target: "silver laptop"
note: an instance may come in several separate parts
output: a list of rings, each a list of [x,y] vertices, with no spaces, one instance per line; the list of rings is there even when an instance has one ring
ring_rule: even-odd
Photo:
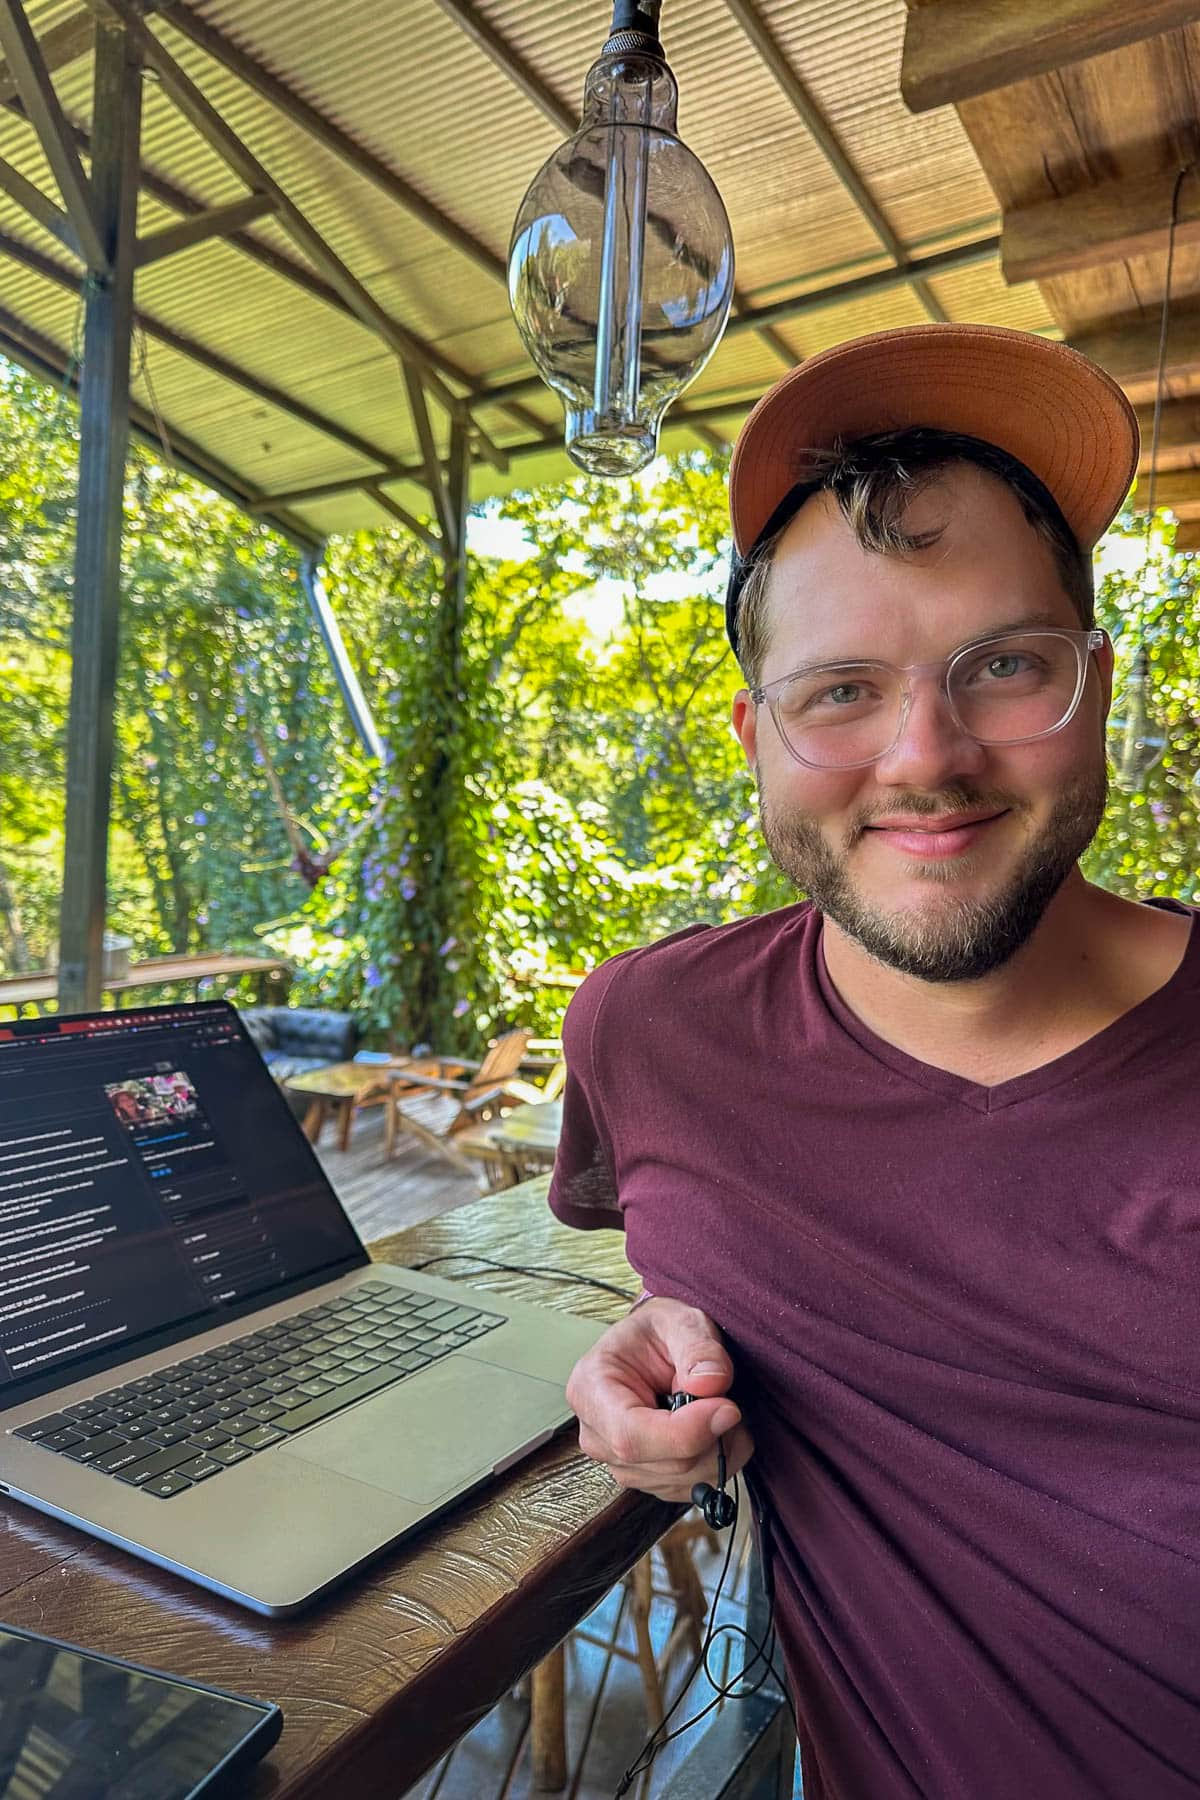
[[[232,1006],[215,1002],[0,1024],[0,1490],[266,1615],[288,1615],[541,1444],[570,1419],[563,1383],[601,1327],[432,1276],[373,1264]]]

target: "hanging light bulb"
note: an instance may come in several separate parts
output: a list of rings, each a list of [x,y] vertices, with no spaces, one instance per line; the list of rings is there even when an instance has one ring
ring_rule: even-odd
[[[1110,715],[1108,723],[1108,745],[1114,783],[1124,792],[1141,792],[1144,788],[1146,778],[1164,756],[1168,742],[1166,731],[1153,717],[1150,705],[1149,661],[1144,643],[1138,643],[1122,699],[1122,716]]]
[[[552,155],[530,185],[516,216],[508,264],[510,301],[521,338],[544,381],[564,400],[567,451],[579,468],[603,476],[631,475],[654,458],[662,413],[703,367],[721,337],[733,295],[734,259],[729,221],[716,186],[676,133],[677,87],[657,37],[661,0],[616,0],[610,36],[586,77],[581,129]]]

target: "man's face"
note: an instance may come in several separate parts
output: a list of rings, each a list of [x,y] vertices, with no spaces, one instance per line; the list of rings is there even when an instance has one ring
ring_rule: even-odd
[[[848,770],[810,770],[787,753],[766,706],[757,709],[744,689],[734,701],[734,724],[758,783],[764,834],[775,862],[834,924],[881,962],[925,981],[973,980],[1001,965],[1027,940],[1099,825],[1107,795],[1103,724],[1111,692],[1111,653],[1107,646],[1090,659],[1079,709],[1065,729],[1031,743],[982,747],[958,728],[936,683],[917,682],[901,740],[875,764]],[[971,466],[955,465],[911,504],[903,522],[910,533],[945,526],[940,539],[923,552],[886,556],[862,550],[829,493],[815,495],[792,521],[774,553],[767,598],[771,628],[762,685],[811,663],[871,659],[902,666],[942,661],[964,643],[993,631],[1034,624],[1080,629],[1080,619],[1062,585],[1051,551],[1026,520],[1017,499],[998,480]]]

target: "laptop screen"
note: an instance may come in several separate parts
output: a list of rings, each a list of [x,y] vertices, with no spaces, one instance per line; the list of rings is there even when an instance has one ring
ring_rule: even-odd
[[[307,1284],[314,1276],[363,1259],[360,1243],[274,1081],[229,1004],[215,1002],[0,1024],[0,1408],[23,1397],[30,1387],[74,1380],[93,1358],[115,1361],[155,1347],[155,1336],[203,1330]]]

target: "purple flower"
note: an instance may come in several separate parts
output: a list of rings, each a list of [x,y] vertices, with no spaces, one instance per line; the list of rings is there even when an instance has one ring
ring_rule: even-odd
[[[1150,810],[1156,821],[1162,822],[1168,818],[1168,809],[1165,802],[1158,800],[1152,800],[1150,803]]]
[[[383,977],[377,966],[372,962],[367,964],[364,974],[365,985],[370,989],[376,988],[381,985]]]
[[[402,896],[406,901],[410,901],[415,897],[417,890],[417,884],[410,878],[406,878],[401,884],[401,892]]]
[[[286,741],[289,735],[287,726],[281,723],[276,726],[276,737],[282,741]]]
[[[208,815],[202,809],[193,813],[192,818],[192,822],[198,826],[203,826],[207,823]]]
[[[462,1016],[468,1011],[469,1002],[465,999],[460,999],[454,1003],[453,1012],[453,1016],[457,1018]]]
[[[212,755],[216,749],[216,745],[214,740],[209,739],[204,741],[202,748],[203,753],[207,755]]]
[[[437,954],[442,957],[447,956],[456,946],[458,941],[456,937],[450,935],[439,948]]]
[[[238,619],[248,620],[252,617],[250,611],[244,607],[238,607],[236,610]]]

